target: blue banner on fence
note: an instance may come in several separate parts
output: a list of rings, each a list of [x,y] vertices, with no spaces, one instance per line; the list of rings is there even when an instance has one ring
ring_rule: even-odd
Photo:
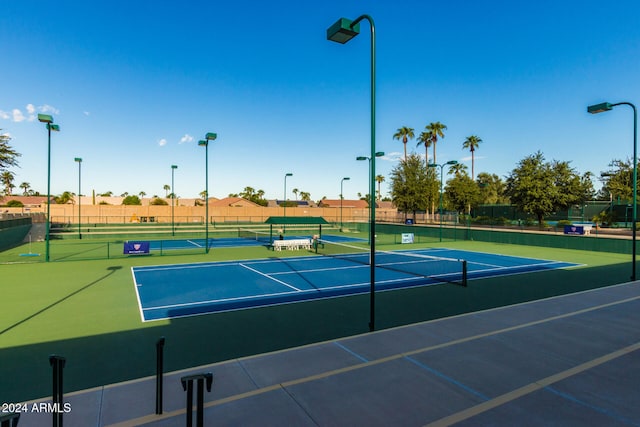
[[[584,235],[584,226],[569,225],[565,225],[564,228],[564,234],[575,235]]]
[[[124,243],[124,254],[131,254],[135,255],[140,254],[149,254],[150,250],[150,241],[128,241]]]

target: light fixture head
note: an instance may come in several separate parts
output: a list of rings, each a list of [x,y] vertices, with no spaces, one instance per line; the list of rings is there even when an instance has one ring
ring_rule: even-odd
[[[359,23],[353,26],[353,21],[345,18],[341,18],[332,25],[332,26],[327,29],[327,39],[336,42],[343,44],[347,42],[357,35],[358,35],[360,31],[360,27]]]
[[[53,121],[53,119],[51,115],[42,114],[38,114],[38,119],[40,122],[47,123],[52,123]]]
[[[610,103],[606,102],[602,103],[593,105],[587,107],[587,112],[591,114],[595,114],[611,110],[613,107]]]
[[[216,140],[218,134],[209,132],[209,133],[206,134],[205,138],[207,141],[211,141]]]

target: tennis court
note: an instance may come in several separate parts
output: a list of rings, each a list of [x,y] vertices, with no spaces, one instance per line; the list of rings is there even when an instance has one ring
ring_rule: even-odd
[[[132,273],[142,320],[148,321],[318,299],[365,293],[370,291],[370,278],[369,255],[364,250],[323,256],[306,256],[203,263],[132,267]],[[376,253],[376,291],[382,291],[444,283],[462,283],[464,275],[467,280],[489,277],[574,267],[579,264],[549,260],[510,256],[443,248],[394,251]],[[464,270],[463,259],[466,265],[466,276]]]

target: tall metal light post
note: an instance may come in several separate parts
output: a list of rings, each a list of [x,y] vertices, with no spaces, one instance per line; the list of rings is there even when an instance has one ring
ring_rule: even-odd
[[[612,104],[607,102],[598,104],[587,107],[587,112],[593,114],[599,113],[612,110],[614,106],[623,105],[631,106],[634,115],[633,128],[633,197],[632,220],[632,271],[631,280],[636,281],[636,257],[637,251],[636,247],[637,233],[637,228],[636,224],[637,220],[637,165],[638,161],[637,156],[637,110],[634,104],[627,102],[621,102]]]
[[[352,21],[342,17],[327,30],[327,39],[336,42],[343,44],[347,42],[359,34],[360,30],[359,22],[364,19],[368,21],[370,25],[370,39],[371,43],[370,52],[370,74],[371,100],[370,104],[371,116],[371,154],[370,195],[375,194],[375,182],[373,178],[375,175],[375,68],[375,27],[373,19],[368,15],[364,14]],[[370,318],[369,327],[370,331],[375,331],[375,200],[372,199],[370,205],[370,234],[371,238],[370,247]]]
[[[284,177],[284,190],[283,203],[283,207],[284,211],[283,215],[286,219],[286,206],[287,202],[286,199],[286,193],[287,195],[286,189],[287,177],[293,176],[293,174],[291,173],[286,173]],[[286,224],[283,224],[283,230],[287,231],[286,230]]]
[[[38,120],[43,123],[45,123],[48,131],[48,145],[47,188],[47,206],[46,225],[45,260],[47,263],[50,259],[50,200],[51,196],[50,191],[51,163],[51,131],[60,131],[59,125],[53,124],[53,120],[52,115],[38,114]]]
[[[443,170],[446,165],[454,165],[458,163],[456,160],[452,160],[445,163],[441,164],[432,163],[428,164],[428,167],[440,167],[441,171],[440,178],[440,186],[439,209],[439,216],[440,220],[439,233],[439,241],[442,242],[443,217]]]
[[[341,179],[340,200],[340,231],[344,230],[343,229],[343,198],[344,200],[343,191],[343,182],[346,180],[350,180],[350,177],[344,177]]]
[[[81,228],[81,170],[82,158],[77,157],[73,160],[78,163],[78,235],[79,239],[82,239]]]
[[[214,141],[217,137],[217,133],[207,133],[205,136],[205,140],[200,140],[198,143],[199,146],[205,146],[205,253],[209,253],[209,200],[208,181],[209,183],[208,174],[208,145],[209,141]]]
[[[372,178],[371,172],[371,157],[365,156],[359,156],[355,158],[357,159],[355,160],[360,161],[368,160],[368,178],[370,183],[372,179],[375,183],[375,178]],[[374,157],[381,157],[385,155],[385,153],[383,152],[376,152]],[[370,229],[369,238],[369,244],[374,237]]]
[[[171,165],[171,173],[172,171],[171,180],[171,189],[172,193],[171,194],[172,197],[171,204],[172,228],[172,236],[175,236],[175,224],[174,215],[175,199],[174,178],[174,171],[179,167],[176,165]]]

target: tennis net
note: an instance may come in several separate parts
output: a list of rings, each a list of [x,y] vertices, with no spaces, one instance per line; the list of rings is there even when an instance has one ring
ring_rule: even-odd
[[[238,237],[246,239],[254,240],[271,244],[272,237],[271,233],[267,231],[254,230],[239,228],[238,231]]]
[[[417,278],[430,279],[434,281],[467,286],[467,264],[465,260],[433,256],[406,251],[384,251],[376,250],[375,255],[375,267],[402,273]],[[319,238],[315,244],[316,253],[360,264],[370,265],[370,251],[368,247],[363,247],[329,241]]]

